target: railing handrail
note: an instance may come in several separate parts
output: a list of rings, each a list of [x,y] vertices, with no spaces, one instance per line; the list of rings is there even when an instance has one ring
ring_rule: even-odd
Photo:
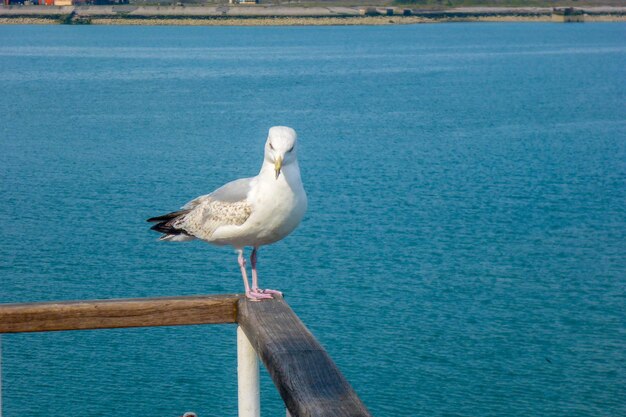
[[[99,300],[0,304],[0,333],[10,333],[117,328],[230,323],[238,323],[252,346],[267,368],[292,417],[371,417],[371,415],[340,371],[319,343],[282,298],[258,302],[249,300],[238,294],[217,295]]]
[[[0,304],[0,333],[12,333],[113,328],[167,326],[182,325],[235,323],[237,316],[237,306],[240,296],[235,294],[222,295],[190,296],[146,298],[70,301]]]
[[[363,403],[327,353],[290,307],[281,297],[272,301],[256,302],[241,298],[239,303],[238,322],[267,369],[287,407],[291,416],[324,417],[372,417]]]

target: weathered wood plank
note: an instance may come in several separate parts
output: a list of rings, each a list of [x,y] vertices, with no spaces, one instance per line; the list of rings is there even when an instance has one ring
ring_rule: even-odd
[[[239,302],[239,307],[237,320],[268,370],[292,417],[365,417],[371,415],[330,357],[282,298],[257,302],[242,298]]]
[[[239,296],[234,295],[220,295],[126,299],[50,302],[14,304],[0,304],[0,333],[34,332],[47,331],[158,326],[166,326],[200,324],[235,323]]]

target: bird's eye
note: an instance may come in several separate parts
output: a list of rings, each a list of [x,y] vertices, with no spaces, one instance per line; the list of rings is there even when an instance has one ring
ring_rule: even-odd
[[[274,150],[274,148],[271,142],[269,144],[270,149],[273,150]]]
[[[291,147],[287,152],[292,152],[295,146],[295,145]]]

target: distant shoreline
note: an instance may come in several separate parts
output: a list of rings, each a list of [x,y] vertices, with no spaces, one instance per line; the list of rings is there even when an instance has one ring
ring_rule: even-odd
[[[151,25],[202,26],[295,26],[314,25],[318,26],[339,25],[374,25],[411,24],[449,22],[549,22],[554,21],[553,8],[509,8],[473,7],[450,9],[438,11],[416,10],[399,7],[310,7],[284,6],[239,6],[224,5],[218,6],[69,6],[62,7],[48,6],[0,6],[0,24],[82,24],[105,25]],[[578,15],[583,16],[585,22],[626,22],[626,7],[589,7],[576,9]]]

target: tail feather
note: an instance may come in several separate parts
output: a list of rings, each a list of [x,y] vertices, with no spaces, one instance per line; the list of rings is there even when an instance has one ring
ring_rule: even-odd
[[[163,234],[160,238],[160,240],[164,240],[181,241],[194,239],[194,237],[192,236],[183,229],[178,228],[173,225],[176,220],[190,211],[191,210],[180,210],[175,212],[169,213],[161,216],[153,217],[147,220],[148,222],[157,223],[150,228],[151,229]]]

